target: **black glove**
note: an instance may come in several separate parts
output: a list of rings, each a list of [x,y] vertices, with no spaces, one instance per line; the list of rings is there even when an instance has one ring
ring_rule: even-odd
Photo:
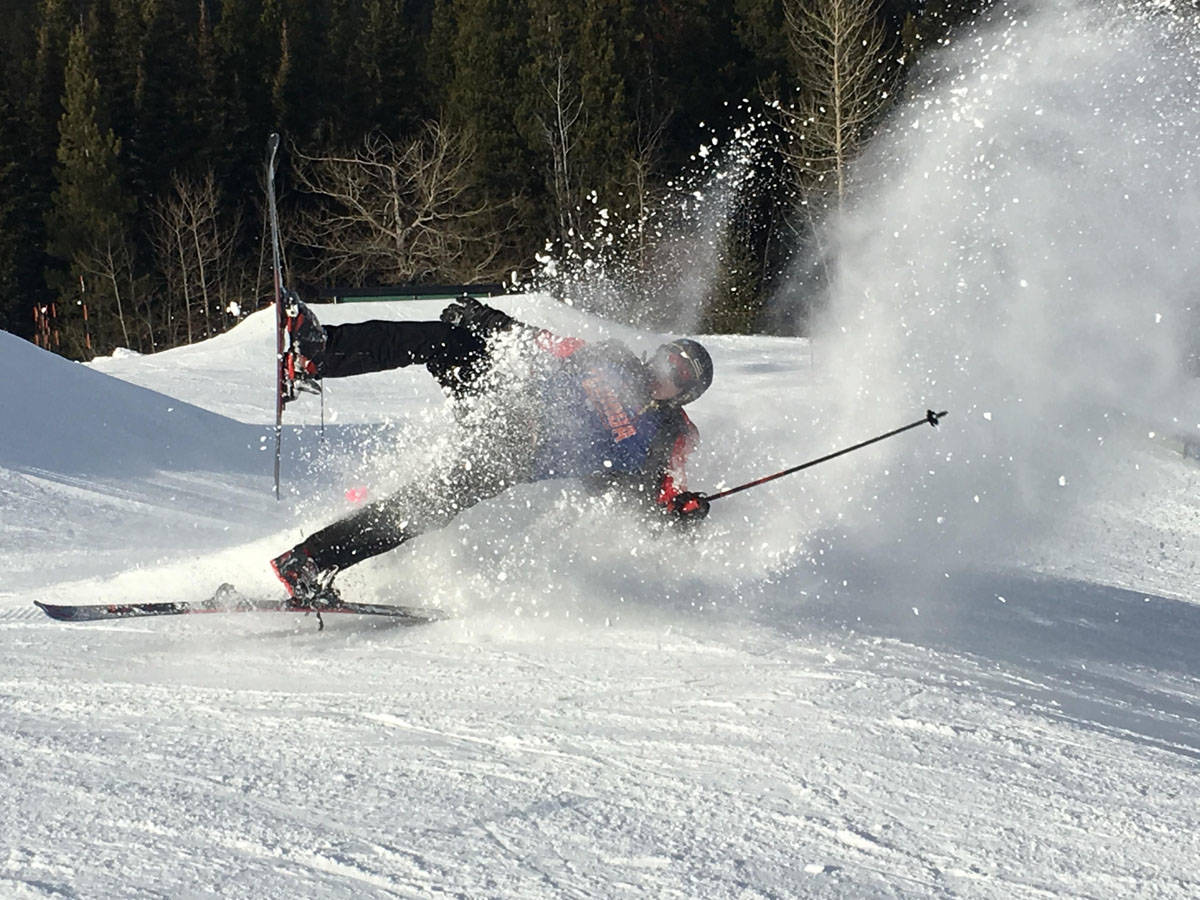
[[[468,295],[464,294],[445,307],[440,315],[441,321],[464,328],[482,338],[489,338],[499,332],[511,330],[517,321],[507,314],[489,306]]]
[[[688,492],[677,493],[668,503],[668,510],[676,516],[680,521],[691,522],[699,521],[708,515],[710,507],[710,502],[705,496],[697,492]]]

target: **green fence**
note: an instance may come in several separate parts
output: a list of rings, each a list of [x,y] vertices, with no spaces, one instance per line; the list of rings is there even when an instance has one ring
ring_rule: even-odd
[[[313,293],[314,301],[339,303],[426,300],[448,300],[467,294],[476,297],[492,297],[508,293],[503,284],[470,284],[466,285],[392,285],[362,288],[343,288],[337,287],[317,288]]]

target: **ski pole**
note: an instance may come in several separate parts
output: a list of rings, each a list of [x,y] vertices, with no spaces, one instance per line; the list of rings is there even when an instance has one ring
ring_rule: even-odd
[[[925,424],[936,427],[941,419],[947,416],[948,412],[936,412],[927,409],[926,415],[921,419],[893,430],[845,448],[787,469],[713,494],[705,495],[705,499],[711,501],[729,496],[833,459],[902,433]]]

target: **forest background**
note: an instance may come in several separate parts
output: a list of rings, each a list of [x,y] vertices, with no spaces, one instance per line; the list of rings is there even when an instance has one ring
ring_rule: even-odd
[[[619,302],[623,318],[645,325],[679,324],[679,304],[691,303],[696,330],[803,332],[812,303],[801,297],[785,318],[767,316],[769,298],[798,266],[811,268],[812,297],[820,296],[820,221],[846,197],[848,164],[902,92],[906,70],[976,9],[902,0],[6,0],[0,61],[0,327],[83,360],[122,347],[148,353],[216,334],[272,299],[264,204],[266,136],[282,133],[279,186],[288,280],[305,296],[333,286],[493,282],[542,288],[601,309]]]

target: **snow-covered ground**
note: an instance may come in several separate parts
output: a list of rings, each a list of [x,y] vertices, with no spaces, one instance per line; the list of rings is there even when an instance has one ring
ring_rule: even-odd
[[[0,451],[0,770],[0,894],[7,896],[218,896],[1189,897],[1200,893],[1200,610],[1193,591],[1200,536],[1197,463],[1139,432],[1124,439],[1122,490],[1101,479],[1074,505],[1064,532],[1039,531],[1035,556],[975,556],[953,569],[855,540],[852,510],[824,508],[835,487],[873,479],[883,458],[867,451],[716,504],[707,527],[690,536],[649,534],[623,511],[559,483],[518,489],[467,514],[453,527],[343,574],[345,592],[370,600],[437,603],[456,618],[420,629],[334,616],[320,634],[311,618],[267,613],[67,625],[42,618],[32,600],[195,599],[226,579],[265,597],[274,591],[266,559],[350,505],[343,491],[411,477],[449,419],[426,373],[408,370],[329,384],[323,444],[316,397],[289,409],[282,503],[272,496],[271,314],[261,312],[220,338],[150,357],[123,356],[80,367],[1,334]],[[719,382],[693,409],[704,438],[692,484],[709,491],[827,451],[820,411],[829,388],[802,339],[712,337]],[[902,435],[903,452],[936,469],[983,420],[952,413],[941,427]],[[654,343],[534,296],[502,305],[559,331]],[[435,305],[318,307],[324,320],[432,316]]]
[[[716,362],[715,386],[690,409],[703,437],[690,469],[692,487],[713,493],[948,408],[949,419],[717,503],[701,529],[654,533],[627,510],[565,482],[523,486],[470,510],[449,527],[339,575],[347,597],[444,607],[451,619],[421,628],[338,615],[319,634],[311,618],[273,612],[65,625],[45,619],[32,603],[195,600],[229,580],[251,596],[278,596],[266,561],[317,526],[424,473],[453,431],[447,406],[424,371],[399,371],[328,383],[325,408],[309,395],[287,410],[281,501],[273,496],[272,314],[260,311],[220,338],[147,357],[125,354],[80,366],[0,334],[0,897],[161,897],[1170,897],[1200,897],[1200,462],[1196,286],[1200,281],[1200,120],[1195,23],[1171,4],[1040,2],[989,5],[985,25],[924,56],[886,130],[855,171],[851,200],[829,236],[830,301],[814,339],[706,337]],[[569,335],[622,338],[644,351],[656,341],[538,296],[500,300],[511,313]],[[436,304],[320,306],[325,321],[436,316]]]

